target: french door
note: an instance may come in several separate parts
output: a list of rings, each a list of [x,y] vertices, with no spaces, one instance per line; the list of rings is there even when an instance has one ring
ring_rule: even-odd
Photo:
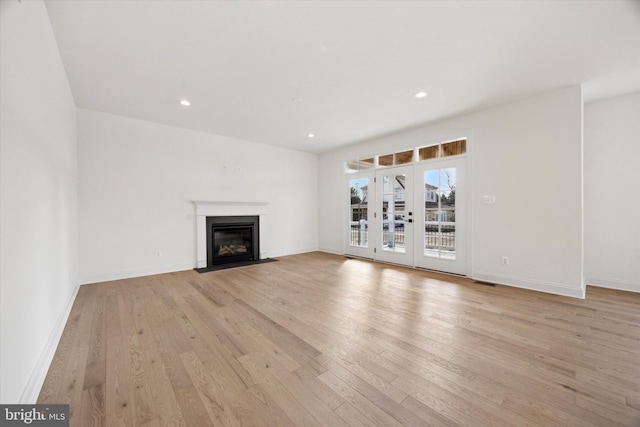
[[[466,194],[464,158],[457,158],[420,163],[415,165],[416,198],[420,200],[420,208],[416,210],[416,231],[414,250],[414,266],[452,273],[466,275],[467,271],[467,236]]]
[[[378,198],[375,213],[376,243],[375,259],[382,261],[413,266],[414,237],[413,184],[413,166],[405,166],[378,170],[375,175],[376,191]]]
[[[464,158],[427,160],[407,166],[385,168],[348,176],[349,186],[349,218],[347,230],[346,254],[409,266],[420,267],[463,275],[467,274],[467,239],[466,192]]]
[[[349,204],[346,247],[345,254],[350,255],[374,259],[375,243],[375,239],[372,233],[376,197],[374,180],[375,176],[372,170],[371,172],[348,176],[349,192],[348,196]]]

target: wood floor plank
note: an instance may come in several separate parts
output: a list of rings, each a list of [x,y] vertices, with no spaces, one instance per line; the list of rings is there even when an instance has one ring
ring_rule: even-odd
[[[425,421],[425,425],[432,426],[459,426],[464,425],[455,422],[436,408],[433,408],[427,405],[410,395],[402,402],[402,405],[409,409]],[[455,416],[451,418],[456,418]]]
[[[106,422],[106,409],[104,384],[83,390],[81,391],[81,410],[76,412],[78,415],[70,418],[70,426],[86,427],[94,427],[109,426]]]
[[[185,299],[185,301],[181,302],[180,308],[190,320],[194,326],[197,332],[206,344],[208,349],[211,353],[201,360],[210,371],[214,371],[217,376],[224,377],[227,381],[235,384],[238,389],[245,389],[255,385],[255,382],[245,370],[235,357],[227,349],[219,339],[219,335],[217,332],[217,324],[211,322],[212,313],[208,313],[204,310],[199,314],[193,310],[191,304],[197,304],[196,300],[189,302]],[[193,348],[198,352],[198,347]]]
[[[322,352],[315,348],[267,316],[240,300],[234,300],[229,306],[240,315],[256,329],[266,336],[271,341],[278,346],[287,348],[287,352],[297,363],[314,372],[318,375],[324,372],[324,367],[315,361],[314,357],[318,355]]]
[[[315,396],[328,407],[334,410],[345,402],[343,398],[342,398],[329,387],[319,379],[317,375],[313,372],[309,371],[303,367],[302,367],[293,372]]]
[[[180,407],[187,426],[200,426],[204,427],[215,426],[215,420],[210,418],[194,385],[187,385],[189,386],[178,387],[174,389],[176,398]]]
[[[250,422],[242,424],[245,425],[253,425],[260,426],[267,425],[271,426],[288,427],[297,425],[288,416],[281,406],[280,407],[271,395],[264,390],[258,383],[246,390],[245,395],[248,398],[252,399],[257,405],[253,406],[253,410],[246,415],[253,417],[259,414],[260,420],[254,424]],[[249,421],[255,421],[252,417]]]
[[[358,369],[358,375],[352,371],[353,367],[334,360],[324,355],[320,355],[316,357],[322,360],[323,364],[328,367],[328,370],[343,381],[351,386],[357,391],[381,409],[403,425],[408,426],[420,426],[424,423],[417,415],[398,404],[408,396],[406,392],[382,381],[371,381],[370,377],[366,379],[361,377],[362,373]],[[402,399],[397,398],[398,394]]]
[[[256,380],[258,384],[277,404],[296,425],[303,426],[322,426],[319,420],[314,417],[306,408],[302,406],[295,396],[270,374],[265,372],[264,369],[269,369],[268,365],[262,365],[249,354],[245,354],[239,360]]]
[[[280,348],[245,321],[238,316],[239,315],[229,308],[224,308],[217,311],[217,316],[224,321],[223,324],[230,332],[233,331],[236,337],[240,337],[250,353],[261,361],[271,361],[280,365],[290,372],[300,368],[300,365],[281,348]]]
[[[192,351],[181,354],[186,369],[196,389],[200,395],[205,408],[216,425],[233,426],[240,426],[238,418],[234,413],[234,408],[238,403],[238,397],[243,395],[234,390],[233,386],[224,382],[224,378],[214,378],[210,376],[208,371],[195,352]],[[242,402],[238,405],[247,407],[247,403]]]
[[[384,427],[402,426],[403,424],[349,384],[336,376],[331,371],[327,371],[319,376],[319,379],[324,382],[345,400],[351,407],[342,409],[341,413],[350,412],[355,408],[358,412],[354,417],[358,424],[364,424],[373,426]]]
[[[106,421],[107,425],[134,426],[134,421],[132,398],[130,391],[130,377],[131,369],[122,331],[118,298],[117,294],[109,294],[106,301],[106,332],[105,381]]]
[[[187,297],[186,300],[195,314],[206,322],[208,327],[213,331],[215,331],[215,336],[225,349],[236,358],[238,358],[247,353],[247,350],[242,342],[238,340],[234,333],[230,333],[228,329],[220,317],[215,314],[220,307],[215,307],[215,311],[210,308],[212,307],[207,307],[207,301],[200,301],[193,297]]]
[[[234,426],[470,426],[640,426],[640,294],[589,287],[584,300],[545,294],[512,287],[480,285],[468,279],[316,252],[283,257],[277,262],[201,274],[185,271],[81,286],[37,403],[70,403],[70,426]]]
[[[126,286],[121,286],[117,295],[124,350],[125,355],[128,359],[128,368],[127,372],[128,376],[129,393],[132,407],[133,416],[135,419],[134,425],[144,425],[149,423],[156,419],[155,413],[157,412],[153,405],[153,400],[151,396],[150,387],[147,377],[142,364],[143,352],[138,339],[138,333],[132,315],[132,305],[129,304],[131,297]]]
[[[177,400],[173,386],[169,378],[166,374],[158,348],[154,347],[144,349],[143,354],[142,365],[149,383],[150,387],[151,396],[154,402],[154,414],[162,426],[170,426],[185,427],[186,425],[182,412]]]
[[[96,298],[95,307],[91,327],[91,336],[88,343],[89,347],[89,352],[87,358],[86,365],[88,369],[93,369],[98,370],[105,365],[106,355],[107,325],[106,316],[107,298],[106,293],[102,292]],[[84,384],[82,388],[91,388],[104,383],[105,379],[104,375],[100,378],[95,378],[95,375],[89,375],[85,378],[85,382],[89,381],[89,383]],[[102,290],[106,291],[106,287]],[[103,374],[105,373],[103,368]]]

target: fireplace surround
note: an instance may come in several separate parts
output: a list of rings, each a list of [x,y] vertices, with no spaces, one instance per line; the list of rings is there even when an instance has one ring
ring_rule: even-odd
[[[254,230],[254,234],[258,236],[259,242],[255,260],[259,259],[263,260],[268,258],[268,253],[269,243],[265,232],[268,228],[267,202],[200,201],[194,201],[196,212],[196,268],[208,268],[207,241],[207,217],[246,217],[253,216],[258,217],[259,225],[258,230]]]

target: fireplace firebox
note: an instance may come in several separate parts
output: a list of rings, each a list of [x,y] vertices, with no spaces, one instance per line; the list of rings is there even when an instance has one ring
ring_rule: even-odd
[[[259,216],[206,216],[207,243],[207,267],[222,264],[245,261],[259,260]]]

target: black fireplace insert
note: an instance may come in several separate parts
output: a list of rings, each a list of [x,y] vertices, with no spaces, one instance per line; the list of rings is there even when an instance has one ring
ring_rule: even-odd
[[[206,218],[207,242],[207,267],[221,264],[245,261],[259,260],[259,216],[211,216]]]

